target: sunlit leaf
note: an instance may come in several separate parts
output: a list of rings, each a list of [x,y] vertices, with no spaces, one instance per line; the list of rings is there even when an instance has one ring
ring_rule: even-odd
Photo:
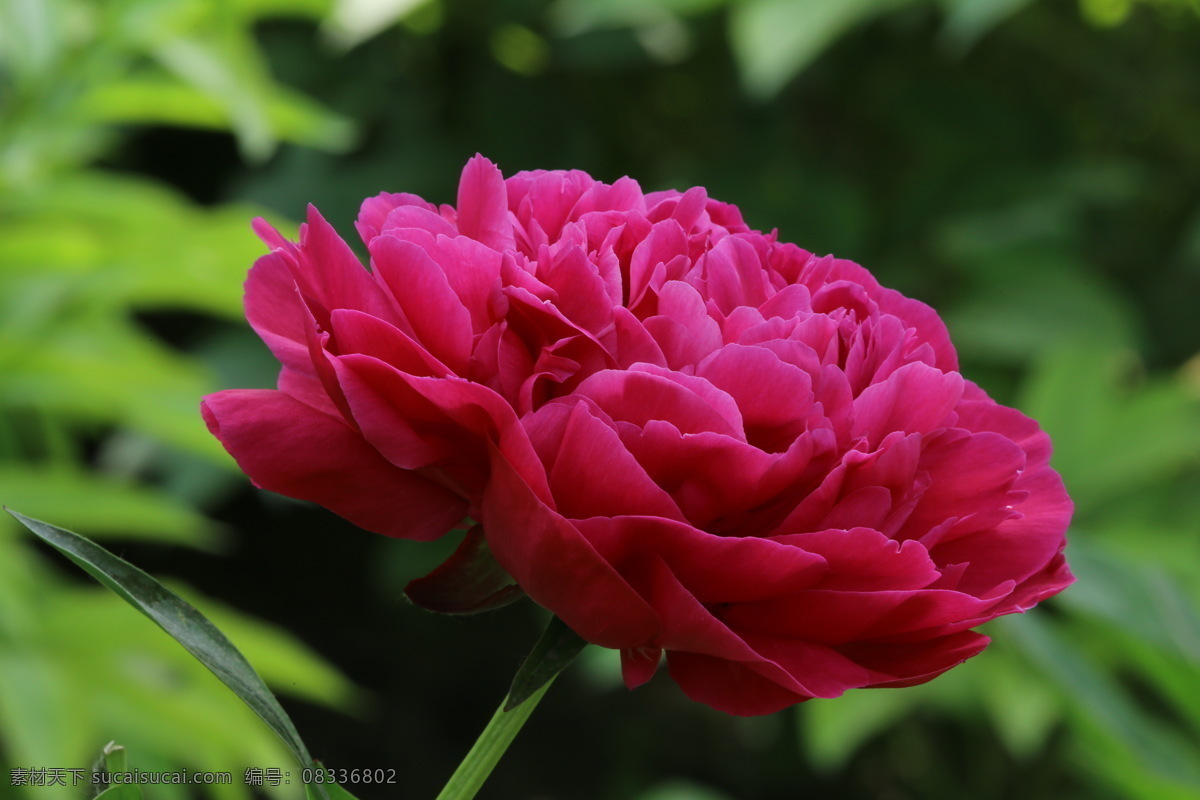
[[[1130,361],[1128,354],[1080,344],[1053,350],[1039,358],[1018,405],[1041,422],[1056,444],[1055,464],[1063,473],[1079,511],[1086,511],[1099,504],[1172,475],[1188,465],[1195,465],[1200,447],[1200,404],[1177,379],[1141,380],[1130,374],[1137,364]]]
[[[946,39],[956,48],[963,51],[993,28],[1029,4],[1033,0],[942,0],[946,10],[944,33]]]
[[[1072,544],[1070,553],[1072,569],[1078,578],[1077,583],[1060,601],[1066,606],[1101,617],[1124,628],[1130,635],[1144,639],[1195,664],[1200,664],[1200,616],[1166,570],[1152,563],[1133,563],[1081,538]]]
[[[772,97],[847,30],[887,10],[904,4],[908,0],[841,0],[837,2],[810,2],[806,0],[745,0],[731,6],[729,28],[732,46],[746,90],[756,98]]]
[[[231,115],[229,106],[210,93],[191,85],[185,85],[164,76],[136,76],[101,85],[82,101],[85,112],[98,121],[109,123],[155,123],[224,130],[236,121]],[[353,142],[354,127],[351,122],[330,112],[299,94],[277,87],[264,98],[266,118],[272,133],[280,139],[318,148],[342,151]]]
[[[1109,676],[1088,660],[1049,624],[1034,614],[1017,620],[1006,619],[997,621],[1005,636],[1013,641],[1046,675],[1052,679],[1070,700],[1076,715],[1096,734],[1128,751],[1148,773],[1175,784],[1184,784],[1200,789],[1200,763],[1195,758],[1195,748],[1140,707]]]
[[[126,539],[143,539],[180,544],[211,550],[218,549],[221,540],[210,521],[191,508],[153,489],[68,468],[48,468],[35,465],[7,466],[0,464],[0,499],[7,505],[18,506],[40,516],[55,516],[71,527],[83,527],[98,534],[116,534]]]
[[[333,11],[326,23],[327,34],[339,45],[347,48],[355,46],[407,16],[432,0],[335,0]]]

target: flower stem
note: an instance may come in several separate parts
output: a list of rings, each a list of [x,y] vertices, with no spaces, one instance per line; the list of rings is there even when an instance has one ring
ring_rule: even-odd
[[[436,800],[471,800],[482,786],[558,673],[570,663],[587,643],[558,619],[553,616],[541,637],[519,670],[505,699]]]
[[[438,796],[436,800],[472,800],[551,684],[551,679],[513,710],[505,711],[503,705],[497,710],[475,743]]]

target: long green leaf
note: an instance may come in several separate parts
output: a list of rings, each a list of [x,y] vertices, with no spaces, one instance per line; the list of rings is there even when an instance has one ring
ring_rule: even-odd
[[[249,706],[282,740],[304,768],[313,766],[312,758],[290,719],[262,680],[234,645],[198,611],[144,572],[84,537],[42,521],[36,520],[6,508],[8,512],[37,536],[58,550],[157,624],[211,671]],[[314,786],[315,791],[320,800],[329,800],[324,787]]]

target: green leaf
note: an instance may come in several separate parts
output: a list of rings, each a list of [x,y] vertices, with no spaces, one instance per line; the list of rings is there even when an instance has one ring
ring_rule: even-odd
[[[4,487],[4,502],[30,511],[35,517],[53,513],[61,513],[65,525],[72,527],[88,526],[89,532],[117,534],[123,539],[142,539],[186,545],[209,551],[219,550],[222,540],[210,521],[187,506],[162,492],[126,481],[114,480],[101,474],[89,474],[75,468],[24,464],[10,467],[0,466],[0,486]]]
[[[310,767],[313,761],[289,717],[255,671],[231,642],[198,611],[144,572],[80,535],[6,509],[13,516],[37,536],[54,547],[157,624],[202,663],[252,709],[281,739],[302,766]],[[323,796],[324,790],[318,785],[317,792]]]
[[[197,604],[202,600],[207,616],[234,640],[239,642],[244,653],[267,683],[289,696],[342,708],[363,706],[367,701],[365,694],[333,667],[323,661],[302,642],[282,629],[241,613],[211,598],[197,598]],[[192,593],[190,587],[171,584],[170,588],[186,600]]]
[[[110,741],[103,749],[92,769],[93,773],[98,772],[111,774],[116,773],[123,773],[128,771],[128,764],[126,748]],[[126,784],[122,783],[110,784],[105,780],[107,788],[97,794],[95,800],[140,800],[141,792],[136,784]]]
[[[943,34],[950,44],[959,51],[966,50],[989,31],[1030,3],[1032,0],[943,0],[948,6]]]
[[[532,651],[516,674],[503,709],[507,713],[518,707],[570,664],[587,643],[558,618],[553,617]]]
[[[1068,484],[1079,515],[1151,486],[1193,464],[1200,445],[1200,404],[1180,379],[1139,380],[1135,375],[1142,367],[1126,353],[1082,344],[1053,349],[1038,359],[1017,405],[1040,422],[1055,443],[1055,463]]]
[[[800,72],[843,34],[856,25],[906,1],[904,0],[746,0],[732,6],[729,26],[732,47],[746,90],[755,97],[766,99],[778,93],[792,77]]]
[[[83,111],[91,118],[101,122],[120,124],[145,124],[156,123],[221,130],[227,129],[234,123],[228,107],[210,93],[167,77],[150,75],[132,77],[96,87],[81,103]],[[275,86],[263,99],[267,119],[274,134],[282,139],[305,145],[336,151],[346,150],[354,142],[354,125],[350,121],[331,112],[299,94]]]
[[[111,774],[118,773],[124,773],[128,771],[128,764],[126,748],[110,741],[103,749],[92,769],[93,773],[100,772]],[[140,800],[142,796],[140,790],[136,784],[127,784],[123,783],[111,784],[104,782],[108,787],[95,796],[94,800]]]
[[[1191,663],[1200,663],[1200,615],[1166,569],[1154,563],[1130,563],[1128,559],[1108,551],[1101,545],[1082,539],[1072,542],[1069,553],[1071,566],[1078,580],[1070,592],[1064,594],[1061,603],[1067,607],[1095,615],[1122,629],[1130,635],[1144,640]]]
[[[430,0],[337,0],[326,24],[326,33],[338,45],[348,49],[370,38],[428,4]]]
[[[102,751],[100,761],[103,765],[106,772],[125,772],[128,768],[128,761],[126,748],[111,741]]]
[[[1057,684],[1074,706],[1084,731],[1106,746],[1127,754],[1134,759],[1147,776],[1170,783],[1200,789],[1200,769],[1194,757],[1194,748],[1176,733],[1149,714],[1105,672],[1087,658],[1062,635],[1061,626],[1052,626],[1035,613],[1019,620],[997,620],[996,626],[1005,630],[1005,636],[1015,644]]]
[[[9,71],[23,79],[46,73],[59,56],[63,47],[65,37],[61,4],[44,0],[8,0],[0,4],[0,64],[7,66]]]

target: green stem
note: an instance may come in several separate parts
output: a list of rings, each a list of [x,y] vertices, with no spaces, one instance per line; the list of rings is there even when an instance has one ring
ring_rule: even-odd
[[[587,644],[557,617],[552,617],[532,651],[518,671],[506,698],[439,795],[437,800],[471,800],[477,793],[555,678]]]
[[[470,800],[475,796],[553,681],[551,679],[519,705],[507,712],[502,704],[497,710],[482,733],[438,796],[436,800]]]

